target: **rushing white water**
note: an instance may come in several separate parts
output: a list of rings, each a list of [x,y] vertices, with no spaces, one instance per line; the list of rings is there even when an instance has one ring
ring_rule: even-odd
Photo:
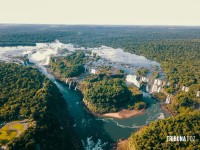
[[[105,147],[107,143],[105,142],[106,143],[102,143],[102,142],[99,138],[98,141],[95,143],[92,138],[93,137],[88,137],[85,143],[83,140],[82,142],[85,149],[86,150],[103,150],[103,147]]]
[[[160,113],[158,119],[164,119],[165,117],[164,113]]]
[[[101,47],[92,49],[92,52],[97,54],[97,55],[101,57],[109,60],[113,62],[117,62],[127,64],[133,64],[137,67],[145,67],[149,68],[153,65],[160,66],[160,64],[154,61],[149,60],[144,57],[145,56],[140,56],[133,54],[127,53],[129,52],[124,52],[123,49],[117,48],[119,49],[110,48],[112,47],[103,46]]]
[[[48,65],[49,63],[50,57],[53,56],[58,55],[61,50],[66,49],[71,51],[75,50],[74,49],[72,44],[66,44],[60,43],[57,39],[55,42],[51,43],[36,43],[36,46],[25,46],[7,47],[0,47],[0,60],[5,61],[11,61],[16,60],[19,62],[15,57],[20,56],[28,55],[29,61],[35,63],[42,65]]]

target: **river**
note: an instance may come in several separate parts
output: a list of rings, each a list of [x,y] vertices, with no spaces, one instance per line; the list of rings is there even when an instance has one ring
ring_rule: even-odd
[[[47,56],[50,54],[45,52],[49,49],[44,49],[40,53],[40,55],[45,54],[45,57],[42,57],[38,60],[31,56],[38,54],[34,47],[33,47],[36,52],[32,53],[29,57],[32,61],[42,73],[48,77],[51,81],[55,83],[58,88],[63,95],[65,100],[67,104],[67,108],[70,114],[74,118],[74,123],[73,128],[74,126],[75,131],[82,141],[83,141],[85,149],[90,150],[91,147],[95,148],[104,149],[109,149],[112,143],[116,142],[120,139],[124,139],[128,138],[131,134],[136,131],[141,127],[148,124],[152,121],[157,120],[161,113],[162,113],[167,117],[170,115],[162,109],[159,104],[156,100],[151,98],[150,94],[143,92],[143,99],[148,103],[148,107],[144,114],[124,119],[105,118],[99,117],[94,116],[86,110],[84,104],[83,106],[81,97],[78,92],[74,90],[70,90],[65,84],[59,83],[55,81],[54,77],[47,72],[45,67],[43,67],[43,63],[45,65]],[[11,57],[15,56],[15,52],[17,56],[21,55],[28,50],[32,51],[32,47],[24,47],[10,48],[1,48],[0,58],[4,61],[9,61]],[[53,53],[57,54],[56,51]],[[39,51],[41,49],[41,48],[37,50]]]
[[[96,117],[92,115],[85,110],[83,106],[81,97],[80,96],[77,92],[73,90],[69,90],[68,87],[60,83],[56,82],[56,84],[62,94],[63,94],[66,101],[68,105],[68,109],[70,113],[74,120],[74,126],[75,130],[79,136],[83,141],[87,141],[87,140],[90,136],[97,144],[97,140],[99,139],[104,143],[112,143],[118,141],[119,139],[123,139],[127,138],[132,134],[130,133],[134,132],[144,125],[149,123],[152,121],[157,120],[161,113],[163,113],[167,117],[170,115],[162,109],[159,104],[156,100],[151,98],[151,96],[147,93],[143,92],[143,96],[144,100],[148,103],[148,108],[147,108],[145,113],[141,115],[136,116],[125,119],[121,119],[107,118]]]

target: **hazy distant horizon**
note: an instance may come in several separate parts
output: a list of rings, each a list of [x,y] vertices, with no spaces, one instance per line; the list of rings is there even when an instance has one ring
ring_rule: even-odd
[[[55,24],[57,23],[48,24],[42,23],[44,24],[40,23],[0,23],[0,26],[5,25],[3,26],[22,25],[41,25],[56,26],[110,26],[110,27],[114,26],[118,27],[117,26],[121,27],[120,26],[141,27],[200,27],[200,25],[167,25],[151,24],[147,25],[149,24],[143,24],[145,25],[141,24]]]
[[[49,24],[80,25],[145,25],[174,26],[200,26],[200,10],[199,8],[200,4],[199,0],[157,0],[153,0],[149,1],[145,0],[100,0],[58,0],[54,1],[44,0],[20,0],[16,1],[10,0],[1,0],[0,11],[0,23],[9,24]]]

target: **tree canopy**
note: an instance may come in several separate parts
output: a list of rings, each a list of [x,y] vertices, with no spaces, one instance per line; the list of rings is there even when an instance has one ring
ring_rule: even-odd
[[[160,120],[153,122],[149,125],[142,128],[131,136],[129,139],[129,144],[127,144],[126,149],[133,149],[137,150],[146,149],[154,149],[158,150],[169,149],[200,149],[200,128],[199,124],[200,116],[200,112],[198,111],[193,111],[195,112],[186,113],[175,117],[171,117],[163,120]],[[182,142],[181,141],[177,142],[167,141],[167,136],[187,136],[191,136],[195,137],[194,141],[190,141],[190,140]]]
[[[68,148],[73,149],[77,149],[81,147],[73,131],[72,126],[72,122],[66,110],[66,104],[62,96],[56,86],[53,84],[43,75],[37,70],[31,67],[24,67],[20,65],[9,63],[0,63],[0,120],[7,122],[15,120],[24,119],[28,119],[31,123],[35,122],[35,125],[28,128],[20,137],[16,138],[8,143],[8,148],[11,150],[19,149],[23,150],[24,149],[35,150],[38,145],[42,149],[50,150],[51,149],[64,149]],[[62,131],[61,127],[65,128]]]

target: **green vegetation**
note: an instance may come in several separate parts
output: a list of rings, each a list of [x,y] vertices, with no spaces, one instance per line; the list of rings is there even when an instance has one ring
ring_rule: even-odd
[[[162,102],[165,102],[167,97],[164,93],[153,93],[153,97]]]
[[[199,91],[200,89],[200,84],[195,84],[190,86],[189,92],[184,92],[180,90],[182,89],[179,89],[179,90],[174,87],[177,92],[176,91],[174,98],[173,96],[173,100],[170,104],[166,105],[166,108],[170,110],[170,111],[174,111],[176,113],[182,113],[191,111],[195,109],[199,109],[198,108],[200,104],[200,98],[196,97],[197,91]]]
[[[142,43],[135,49],[131,49],[127,47],[127,50],[134,53],[141,54],[147,57],[148,58],[155,60],[161,63],[161,65],[165,72],[167,77],[172,85],[174,84],[190,86],[190,85],[200,83],[200,73],[199,69],[200,59],[199,49],[200,45],[200,40],[179,40],[175,41],[162,41],[147,43]]]
[[[147,106],[145,102],[137,102],[136,104],[135,102],[134,109],[138,110],[145,109]]]
[[[9,127],[10,126],[7,125],[3,126],[0,130],[0,146],[1,146],[8,143],[9,141],[16,137],[17,133],[17,131],[9,129]]]
[[[158,78],[159,77],[159,73],[154,71],[153,73],[152,71],[152,74],[154,78]]]
[[[129,143],[126,144],[126,147],[123,148],[124,150],[131,149],[139,150],[144,149],[157,149],[155,150],[172,149],[200,149],[200,128],[199,123],[200,117],[200,113],[199,111],[196,111],[185,114],[182,114],[178,116],[174,117],[171,117],[166,119],[153,122],[149,125],[142,128],[138,131],[135,133],[133,133],[129,140]],[[167,136],[195,136],[195,140],[193,141],[177,142],[168,142],[167,140]]]
[[[137,74],[141,76],[146,76],[147,74],[148,72],[149,74],[149,69],[145,68],[140,68],[142,69],[137,70]]]
[[[120,47],[125,49],[126,51],[137,54],[142,55],[150,59],[155,60],[161,63],[162,67],[166,73],[168,78],[172,84],[177,83],[181,85],[184,84],[188,86],[194,84],[199,83],[200,71],[199,72],[200,56],[199,50],[200,44],[200,32],[199,27],[175,27],[175,29],[169,29],[169,27],[158,27],[126,26],[61,26],[58,28],[51,28],[50,26],[46,25],[35,26],[31,25],[23,25],[19,26],[2,26],[0,29],[1,36],[0,41],[0,45],[4,46],[15,45],[34,45],[38,42],[51,42],[55,40],[55,36],[59,40],[65,43],[72,43],[81,46],[88,47],[92,47],[104,45],[110,46],[116,48]],[[41,31],[40,28],[47,29]]]
[[[78,76],[85,71],[84,64],[83,65],[85,58],[85,54],[82,52],[75,52],[65,57],[62,57],[52,58],[50,64],[50,69],[55,75],[57,77],[64,80],[69,77],[73,77]]]
[[[193,85],[198,85],[200,88],[200,66],[199,68],[200,60],[200,55],[199,51],[200,43],[200,32],[199,27],[175,27],[174,29],[170,29],[171,27],[164,26],[166,27],[130,26],[60,26],[57,28],[52,28],[47,25],[32,26],[34,25],[23,25],[19,26],[3,26],[0,28],[0,32],[2,36],[0,38],[0,45],[4,46],[23,45],[34,45],[38,42],[51,42],[55,40],[55,38],[65,43],[72,43],[79,46],[88,47],[94,47],[104,45],[116,48],[120,47],[129,52],[144,56],[149,59],[158,61],[166,74],[167,79],[169,80],[171,84],[166,90],[169,94],[170,93],[174,95],[180,94],[179,91],[183,85],[189,86],[191,91]],[[188,97],[193,101],[199,101],[194,94]],[[57,71],[58,77],[61,72]],[[68,74],[63,75],[64,79]],[[157,72],[156,66],[153,66]],[[176,89],[176,83],[179,86]],[[46,30],[39,30],[42,28]],[[173,106],[171,106],[174,110]]]
[[[22,124],[18,123],[11,126],[13,127],[11,128],[22,131],[24,127],[23,126]]]
[[[18,121],[12,121],[14,122],[10,122],[3,126],[0,130],[0,146],[5,145],[10,141],[16,137],[20,135],[27,129],[28,125],[28,123],[24,124],[24,125]]]
[[[129,91],[123,80],[119,79],[120,78],[109,79],[103,78],[103,79],[93,82],[88,83],[88,85],[84,84],[85,89],[83,92],[85,102],[86,101],[92,105],[93,105],[94,109],[93,107],[92,111],[102,113],[110,112],[114,112],[116,111],[126,103],[129,101],[130,92]]]
[[[137,98],[141,100],[141,96],[142,94],[139,90],[139,89],[128,87],[125,83],[123,78],[124,76],[123,72],[120,70],[114,69],[110,67],[103,66],[98,68],[99,75],[90,75],[83,81],[79,87],[83,93],[84,101],[88,108],[92,111],[98,113],[115,112],[119,110],[121,108],[126,107],[131,104],[132,105],[137,102]],[[52,69],[53,73],[61,80],[65,79],[66,75],[67,74],[71,74],[71,69],[69,69],[69,66],[74,68],[73,64],[84,66],[83,62],[86,60],[84,53],[78,52],[76,52],[72,54],[64,58],[55,58],[57,59],[54,63],[52,58],[51,62],[52,60],[52,65],[54,69]],[[135,100],[132,99],[134,98]]]
[[[155,65],[152,67],[156,70],[154,71],[158,71],[159,69],[160,68],[156,65]]]
[[[51,42],[55,40],[55,36],[59,40],[65,43],[72,43],[80,46],[93,47],[104,45],[110,46],[114,48],[122,48],[126,51],[147,57],[147,58],[158,61],[166,74],[167,79],[170,81],[171,85],[165,88],[165,91],[174,95],[172,103],[167,105],[166,107],[179,113],[189,112],[186,114],[182,114],[176,117],[158,121],[139,131],[135,136],[133,134],[130,146],[136,146],[136,149],[152,149],[153,146],[156,149],[200,149],[199,145],[199,113],[188,113],[200,105],[200,99],[196,97],[196,93],[200,88],[200,54],[199,50],[200,44],[200,27],[176,27],[173,29],[169,29],[169,27],[144,27],[140,26],[136,27],[132,26],[61,26],[57,28],[52,28],[47,25],[36,26],[28,25],[23,25],[21,26],[2,26],[0,29],[0,46],[27,45],[34,45],[38,42]],[[18,105],[25,107],[21,103],[14,105],[10,102],[4,109],[8,109],[7,111],[3,111],[6,119],[19,118],[14,116],[21,113],[29,116],[29,109],[22,109],[21,112],[18,108]],[[198,140],[194,142],[180,142],[166,143],[166,135],[175,135],[195,135]],[[59,64],[54,68],[58,76],[62,74],[60,66],[67,66]],[[184,85],[190,88],[189,92],[182,92],[180,88]],[[7,101],[6,97],[1,97],[0,106],[2,106]],[[41,88],[40,82],[33,81],[35,82],[28,85],[40,85],[37,89]],[[16,88],[16,85],[6,91],[10,91]],[[99,82],[95,77],[91,82]],[[93,87],[92,83],[86,82],[89,86]],[[28,91],[22,93],[31,93],[30,88]],[[10,95],[10,96],[21,93],[17,92]],[[161,95],[157,95],[160,98],[165,96]],[[66,74],[62,76],[64,78],[69,74]],[[32,79],[37,79],[34,75]],[[113,86],[116,84],[109,83]],[[34,139],[32,143],[36,143]],[[3,77],[0,72],[0,77]],[[41,30],[42,27],[45,30]],[[36,141],[40,141],[38,138]],[[99,83],[94,83],[98,85]],[[90,91],[92,92],[92,87]]]
[[[141,99],[142,97],[142,93],[139,89],[139,88],[131,86],[129,86],[129,90],[131,93],[132,97],[137,97],[137,99]]]
[[[138,91],[140,90],[130,90],[126,84],[125,83],[123,79],[116,77],[117,78],[111,77],[109,77],[105,75],[100,74],[96,76],[94,75],[85,79],[81,84],[82,88],[83,96],[84,96],[84,100],[90,110],[94,112],[99,113],[115,112],[124,107],[127,108],[127,106],[132,105],[136,102],[138,98],[141,98],[142,93]]]
[[[145,56],[150,59],[155,60],[161,63],[161,66],[166,74],[166,77],[169,81],[171,83],[170,86],[165,87],[165,92],[175,95],[171,104],[169,104],[166,108],[176,113],[180,113],[186,111],[191,111],[197,108],[192,106],[198,106],[200,103],[200,98],[196,98],[196,94],[200,89],[200,66],[199,68],[200,60],[200,54],[199,52],[200,42],[199,38],[194,40],[170,40],[160,41],[142,42],[138,44],[132,43],[125,45],[125,49],[130,52]],[[189,92],[182,92],[181,89],[183,85],[189,87]],[[156,77],[160,74],[155,73],[152,74]]]
[[[56,86],[53,84],[46,78],[37,70],[30,67],[22,67],[24,66],[8,63],[0,63],[0,121],[6,122],[20,119],[27,119],[36,124],[31,126],[27,130],[18,137],[13,139],[9,141],[8,146],[10,150],[20,149],[21,150],[27,149],[31,150],[35,150],[38,146],[42,149],[46,150],[57,149],[78,149],[80,145],[74,134],[71,123],[71,120],[66,109],[66,104],[62,96]],[[21,129],[21,125],[16,125],[12,128],[17,129]],[[10,137],[14,137],[14,132],[8,136]],[[60,129],[62,125],[63,129]]]

